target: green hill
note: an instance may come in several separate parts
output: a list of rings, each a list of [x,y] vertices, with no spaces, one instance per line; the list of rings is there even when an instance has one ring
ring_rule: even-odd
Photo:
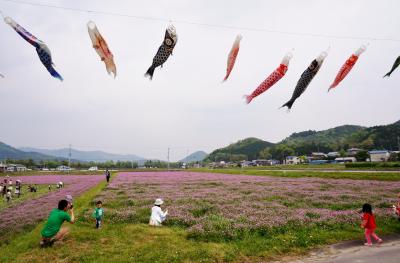
[[[400,135],[400,120],[392,124],[369,127],[370,128],[353,125],[345,125],[321,131],[310,130],[296,133],[294,133],[280,142],[275,144],[255,138],[248,138],[237,142],[226,147],[214,150],[204,161],[232,161],[261,159],[267,159],[272,158],[282,160],[285,156],[292,155],[308,155],[314,152],[322,152],[326,153],[336,151],[346,150],[353,147],[368,150],[379,149],[394,150],[398,150],[398,138]]]
[[[361,130],[351,136],[347,140],[347,144],[348,144],[354,147],[357,147],[369,150],[376,149],[399,150],[399,146],[400,128],[400,121],[387,125],[375,126]]]
[[[206,157],[205,161],[230,161],[251,160],[258,159],[260,156],[260,151],[275,144],[255,138],[246,138],[248,139],[241,140],[236,143],[231,144],[226,147],[215,150]]]
[[[300,155],[304,155],[313,152],[321,151],[322,152],[339,151],[342,149],[350,148],[349,142],[348,138],[353,135],[366,129],[365,127],[352,125],[344,125],[326,130],[320,131],[314,131],[310,130],[304,132],[294,133],[290,136],[279,143],[280,144],[284,144],[293,149],[295,154]]]

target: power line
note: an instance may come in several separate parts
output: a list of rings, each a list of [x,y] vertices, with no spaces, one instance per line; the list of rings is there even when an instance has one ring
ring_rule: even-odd
[[[46,4],[36,3],[26,1],[14,0],[2,0],[3,2],[7,2],[16,4],[27,5],[38,7],[42,7],[58,9],[76,12],[87,13],[92,13],[101,15],[114,16],[137,19],[142,20],[146,20],[164,22],[171,22],[190,25],[200,26],[223,29],[259,32],[278,34],[307,37],[321,38],[340,39],[362,40],[377,41],[383,41],[400,42],[400,39],[388,38],[367,37],[363,36],[358,37],[356,36],[334,35],[332,34],[322,34],[303,32],[284,31],[265,28],[261,28],[247,27],[217,24],[206,23],[184,20],[174,20],[166,18],[160,17],[138,16],[139,15],[126,14],[113,12],[109,12],[98,10],[92,10],[77,8]]]

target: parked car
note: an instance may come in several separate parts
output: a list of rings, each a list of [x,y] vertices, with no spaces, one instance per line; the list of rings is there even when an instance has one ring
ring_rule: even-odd
[[[67,166],[59,166],[55,169],[58,171],[71,171],[71,168]]]

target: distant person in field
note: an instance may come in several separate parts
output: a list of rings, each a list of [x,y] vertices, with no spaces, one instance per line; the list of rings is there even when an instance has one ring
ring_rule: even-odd
[[[12,198],[12,194],[10,189],[8,189],[6,195],[6,200],[8,204],[10,202]]]
[[[362,220],[361,228],[365,228],[365,236],[367,241],[364,245],[368,246],[372,246],[371,235],[378,243],[379,244],[383,242],[375,233],[376,225],[375,218],[372,212],[372,206],[367,203],[363,205],[362,210],[363,215],[362,218],[363,222]]]
[[[149,220],[149,225],[154,226],[161,226],[162,222],[165,221],[168,214],[168,210],[167,210],[164,212],[162,211],[161,206],[164,203],[162,199],[158,198],[159,199],[156,199],[153,208],[152,206],[150,221]]]
[[[394,204],[393,206],[393,210],[394,214],[400,222],[400,192],[398,195],[398,201],[395,206]]]
[[[29,185],[28,188],[30,192],[37,192],[37,188],[34,186]]]
[[[16,194],[19,199],[21,192],[21,185],[22,187],[21,182],[22,181],[18,180],[16,181],[15,192],[15,196]]]
[[[7,189],[8,191],[9,189],[12,195],[13,189],[12,183],[10,186],[10,183]]]
[[[0,182],[0,193],[4,198],[4,196],[6,192],[4,192],[4,188],[5,189],[2,182],[1,184]]]
[[[104,211],[102,207],[102,200],[101,202],[100,200],[96,202],[96,206],[93,212],[92,217],[95,219],[96,223],[96,229],[99,229],[101,227],[103,219],[104,213]]]
[[[57,187],[58,189],[63,188],[63,182],[61,181],[57,183]]]
[[[107,168],[105,172],[107,183],[109,183],[110,177],[111,175],[108,169]]]
[[[58,204],[58,208],[56,208],[51,211],[46,224],[41,232],[42,237],[40,243],[41,247],[51,246],[55,242],[62,240],[69,232],[68,228],[65,227],[61,228],[64,221],[66,221],[72,224],[75,222],[75,218],[74,214],[73,207],[67,200],[60,200]],[[70,214],[67,213],[69,210]]]

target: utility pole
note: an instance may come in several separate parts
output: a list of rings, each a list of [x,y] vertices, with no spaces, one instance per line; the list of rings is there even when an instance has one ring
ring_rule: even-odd
[[[168,146],[167,162],[168,160],[167,167],[168,172],[170,168],[170,160],[169,162],[170,154],[170,149]]]
[[[68,174],[71,168],[71,144],[69,144],[69,152],[68,167],[69,167],[68,172]]]

